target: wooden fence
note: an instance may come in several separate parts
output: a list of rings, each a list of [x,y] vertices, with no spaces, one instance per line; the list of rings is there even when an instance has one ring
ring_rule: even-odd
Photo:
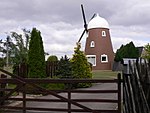
[[[58,68],[58,61],[53,62],[47,61],[46,62],[46,69],[45,67],[47,77],[51,77],[52,78],[54,76],[56,76],[56,72]],[[16,75],[17,75],[24,78],[28,78],[28,65],[27,65],[23,63],[21,64],[19,64],[19,65],[15,67],[15,71]]]
[[[53,78],[53,76],[56,76],[56,72],[58,68],[58,61],[53,62],[47,61],[46,64],[46,71],[47,77],[49,77]]]
[[[150,80],[150,68],[147,61],[142,60],[140,60],[136,62],[134,61],[129,61],[129,64],[130,74],[123,74],[123,105],[124,105],[123,109],[124,113],[150,113]]]

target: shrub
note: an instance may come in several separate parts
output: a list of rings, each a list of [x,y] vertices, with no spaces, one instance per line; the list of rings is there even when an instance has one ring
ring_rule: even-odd
[[[74,51],[73,58],[71,59],[72,65],[73,74],[73,78],[80,79],[85,79],[92,78],[92,74],[90,66],[84,53],[82,52],[84,51],[80,51],[81,46],[79,45],[81,44],[77,44],[77,46]],[[79,83],[78,85],[77,83],[75,87],[90,87],[91,85],[91,83]]]
[[[48,61],[58,61],[58,60],[57,56],[53,55],[52,55],[48,57],[47,60]]]
[[[72,78],[73,73],[72,72],[72,65],[70,61],[69,60],[65,54],[64,58],[63,56],[58,63],[58,69],[56,73],[57,76],[62,79],[63,78]]]

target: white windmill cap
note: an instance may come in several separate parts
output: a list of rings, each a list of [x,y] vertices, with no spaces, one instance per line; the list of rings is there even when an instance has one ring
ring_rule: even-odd
[[[92,19],[90,21],[88,25],[88,29],[99,28],[105,28],[109,29],[109,25],[107,21],[103,18],[98,15],[100,14],[96,14],[96,16]]]

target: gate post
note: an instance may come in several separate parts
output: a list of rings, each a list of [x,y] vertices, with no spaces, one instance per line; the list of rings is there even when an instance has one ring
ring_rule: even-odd
[[[26,113],[26,84],[24,82],[23,87],[23,93],[22,91],[23,95],[23,113]]]
[[[71,102],[70,104],[71,96],[71,83],[68,83],[69,87],[68,88],[68,113],[71,113]]]
[[[5,89],[6,85],[6,83],[1,83],[0,85],[0,89],[3,88],[1,89]],[[5,94],[5,91],[0,91],[0,97],[3,98]],[[1,74],[1,78],[7,78],[7,76],[3,74]],[[1,102],[0,105],[3,105],[4,103],[5,102]]]
[[[117,76],[118,80],[118,113],[121,113],[121,74],[119,72]]]

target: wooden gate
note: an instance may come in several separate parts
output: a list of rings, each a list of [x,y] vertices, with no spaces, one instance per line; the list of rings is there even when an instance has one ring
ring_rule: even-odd
[[[100,113],[121,113],[121,74],[118,74],[118,78],[117,79],[109,80],[89,79],[76,80],[72,79],[39,79],[31,78],[33,79],[22,78],[18,76],[16,76],[4,70],[0,69],[0,71],[1,71],[7,75],[11,76],[11,78],[1,78],[0,81],[1,86],[0,91],[1,95],[2,94],[0,98],[0,108],[3,110],[9,109],[22,110],[22,113],[26,113],[28,110],[45,111],[50,111],[65,112],[69,113],[74,112],[81,112]],[[92,90],[73,89],[69,88],[65,90],[49,90],[44,88],[36,84],[41,84],[44,83],[61,83],[71,85],[75,83],[112,83],[117,84],[117,88],[116,89],[104,90],[96,90],[92,89]],[[71,95],[75,93],[80,93],[84,94],[86,93],[99,94],[103,94],[107,93],[111,94],[115,94],[117,95],[117,99],[105,99],[101,98],[93,99],[87,98],[89,99],[73,99]],[[31,107],[27,106],[27,102],[31,102],[29,101],[40,102],[60,102],[68,104],[66,108],[49,108],[35,107]],[[27,97],[28,87],[29,85],[33,87],[37,90],[42,94],[45,95],[50,94],[48,95],[52,95],[56,98],[55,99],[51,99],[33,98],[29,98]],[[98,103],[116,103],[116,109],[98,109],[94,109],[86,106],[86,105],[80,103],[87,103],[87,102],[91,104],[95,102]],[[8,101],[13,101],[18,101],[22,102],[22,106],[8,106],[4,104]],[[22,97],[18,98],[12,98],[12,95],[15,93],[13,92],[17,92],[22,93]],[[7,88],[3,86],[8,85],[11,84],[15,84],[14,88]],[[67,96],[65,97],[58,94],[61,92],[66,93]],[[76,106],[75,108],[71,106]]]

